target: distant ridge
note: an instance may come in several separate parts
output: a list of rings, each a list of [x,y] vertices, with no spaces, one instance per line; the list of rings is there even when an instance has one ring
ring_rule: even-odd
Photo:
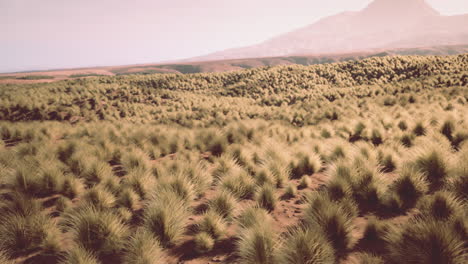
[[[102,67],[41,71],[0,74],[0,83],[47,82],[68,79],[101,76],[139,74],[166,74],[175,73],[180,74],[222,72],[246,69],[269,66],[288,65],[294,64],[309,65],[329,63],[353,60],[360,60],[365,58],[374,57],[405,55],[437,55],[441,56],[448,55],[454,55],[468,53],[468,45],[454,45],[450,46],[440,46],[421,48],[379,50],[373,50],[365,52],[326,54],[319,55],[301,54],[290,56],[239,59],[201,62],[133,65]],[[38,76],[52,77],[54,78],[38,78]],[[31,76],[35,78],[23,78],[26,76]]]
[[[232,49],[190,59],[187,61],[204,61],[262,57],[290,56],[297,54],[312,54],[360,52],[372,49],[390,49],[424,47],[439,45],[453,45],[468,44],[468,15],[448,16],[441,15],[423,0],[375,0],[360,12],[346,12],[325,18],[313,24],[298,30],[284,34],[254,46]]]

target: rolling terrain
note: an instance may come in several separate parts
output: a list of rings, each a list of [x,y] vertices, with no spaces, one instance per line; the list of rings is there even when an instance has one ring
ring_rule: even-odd
[[[398,264],[402,263],[465,264],[468,260],[468,54],[448,56],[386,56],[306,66],[297,64],[214,73],[96,76],[42,83],[0,84],[0,263],[53,264],[190,264],[223,263],[256,264]]]
[[[0,83],[26,83],[53,82],[61,80],[82,78],[98,76],[131,75],[138,75],[158,74],[162,73],[171,74],[177,73],[184,74],[233,71],[260,67],[298,64],[301,65],[311,65],[363,59],[371,57],[396,56],[399,55],[454,55],[468,53],[468,45],[454,45],[452,46],[439,46],[420,48],[415,48],[384,50],[376,50],[364,52],[316,55],[300,54],[293,56],[261,58],[254,58],[231,60],[199,62],[182,62],[170,64],[157,64],[105,67],[44,71],[38,72],[8,73],[0,74]]]

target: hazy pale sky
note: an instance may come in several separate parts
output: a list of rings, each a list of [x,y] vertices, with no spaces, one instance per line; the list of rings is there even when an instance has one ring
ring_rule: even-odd
[[[225,49],[255,44],[282,33],[308,25],[323,17],[346,11],[360,10],[372,1],[370,0],[189,0],[0,0],[0,72],[5,72],[90,66],[117,65],[158,62],[198,56]],[[436,9],[445,15],[468,13],[468,0],[426,0]]]

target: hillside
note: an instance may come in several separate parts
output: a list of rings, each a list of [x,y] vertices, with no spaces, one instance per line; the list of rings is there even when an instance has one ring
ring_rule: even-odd
[[[222,51],[192,59],[192,61],[203,61],[261,57],[284,56],[290,56],[298,54],[348,53],[365,51],[371,49],[383,49],[410,48],[426,46],[468,44],[468,29],[460,25],[468,25],[468,14],[455,16],[442,16],[423,0],[375,0],[364,9],[357,12],[346,12],[322,19],[315,23],[295,31],[278,36],[259,44],[247,47],[238,48]]]
[[[0,84],[0,264],[181,264],[307,264],[314,263],[335,264],[392,263],[465,264],[468,259],[468,54],[450,56],[394,56],[307,66],[295,65],[255,68],[223,73],[171,74],[100,76],[44,83],[20,84]]]
[[[269,106],[290,105],[294,110],[304,100],[332,101],[344,97],[373,95],[372,89],[403,89],[398,87],[407,82],[412,83],[410,90],[417,90],[427,86],[452,85],[465,86],[467,82],[468,54],[444,57],[430,56],[416,56],[376,57],[363,60],[310,66],[293,65],[268,68],[257,68],[225,73],[179,75],[175,74],[137,75],[110,77],[103,76],[94,78],[62,81],[48,84],[14,85],[3,85],[0,90],[0,118],[4,120],[18,121],[37,120],[117,120],[121,119],[140,120],[150,114],[154,120],[165,120],[165,122],[198,123],[200,111],[208,111],[202,114],[214,117],[220,115],[217,105],[227,99],[227,109],[234,107],[238,111],[240,106],[231,105],[232,101],[241,101],[255,109],[260,108],[264,114],[274,119],[293,119],[293,117],[279,117]],[[172,109],[180,107],[187,111],[170,113]],[[36,98],[32,103],[28,98]],[[202,100],[210,100],[209,105]],[[350,87],[360,87],[355,90]]]

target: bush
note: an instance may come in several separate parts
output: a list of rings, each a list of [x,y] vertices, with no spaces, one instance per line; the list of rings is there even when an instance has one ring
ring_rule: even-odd
[[[290,264],[300,264],[323,263],[335,263],[336,261],[334,251],[332,247],[325,237],[321,234],[309,229],[297,228],[292,231],[288,234],[284,243],[279,252],[279,263]]]

